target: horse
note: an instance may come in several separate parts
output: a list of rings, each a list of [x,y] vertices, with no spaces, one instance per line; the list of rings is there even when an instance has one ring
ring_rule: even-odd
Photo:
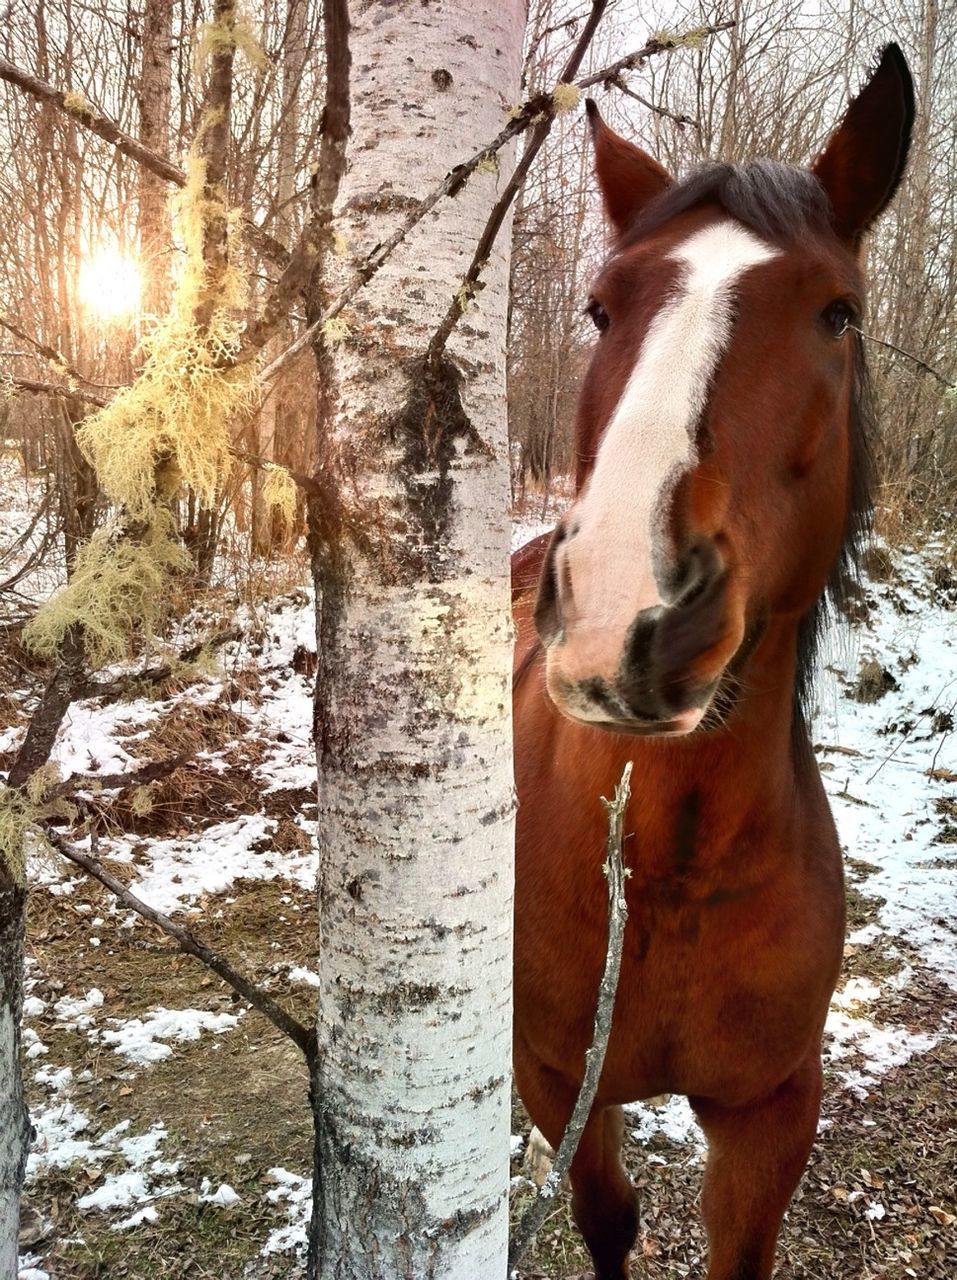
[[[708,1280],[766,1280],[771,1275],[780,1223],[812,1150],[822,1097],[822,1029],[841,965],[845,916],[841,850],[809,737],[807,701],[822,621],[852,575],[870,514],[867,398],[859,326],[863,303],[862,240],[891,199],[904,171],[914,113],[913,85],[902,51],[891,43],[809,170],[767,161],[705,165],[679,183],[653,157],[612,131],[588,102],[596,176],[615,241],[586,307],[599,333],[576,410],[576,496],[555,529],[512,558],[513,611],[517,629],[513,691],[517,793],[514,1067],[516,1087],[536,1128],[557,1148],[580,1088],[606,948],[605,815],[599,802],[633,760],[632,797],[625,816],[628,919],[612,1025],[598,1091],[570,1169],[573,1215],[592,1258],[596,1280],[626,1280],[639,1224],[635,1190],[620,1161],[624,1104],[666,1093],[687,1096],[708,1143],[701,1206],[708,1242]]]

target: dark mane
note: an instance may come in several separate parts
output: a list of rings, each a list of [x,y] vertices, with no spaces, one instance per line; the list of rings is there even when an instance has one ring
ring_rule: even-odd
[[[766,239],[798,241],[809,235],[833,234],[830,205],[824,189],[810,171],[767,160],[757,160],[737,165],[708,161],[695,169],[685,180],[670,187],[647,206],[616,247],[622,250],[686,210],[711,201],[719,203],[731,216]]]
[[[717,202],[734,218],[765,239],[795,243],[810,237],[833,235],[830,204],[824,190],[812,172],[765,159],[737,165],[708,161],[651,202],[616,245],[616,252],[626,248],[681,213],[706,202]],[[860,554],[871,527],[873,411],[869,379],[860,335],[854,332],[854,369],[849,422],[850,468],[847,517],[844,539],[824,594],[800,622],[798,633],[798,661],[795,692],[798,725],[803,725],[808,719],[819,644],[833,610],[843,615],[860,585]]]

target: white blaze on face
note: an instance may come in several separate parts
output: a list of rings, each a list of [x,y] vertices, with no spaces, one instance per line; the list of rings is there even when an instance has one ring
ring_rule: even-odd
[[[589,653],[580,656],[591,671],[565,671],[566,679],[593,673],[612,678],[620,661],[623,635],[641,610],[664,604],[652,569],[652,547],[662,491],[695,461],[694,432],[705,407],[710,382],[730,336],[735,281],[747,270],[776,256],[776,251],[734,222],[725,221],[698,231],[669,255],[684,267],[675,294],[652,320],[631,374],[601,442],[593,472],[577,505],[568,517],[569,529],[579,531],[559,547],[556,563],[559,583],[572,586],[572,601],[562,600],[565,637],[569,642],[580,627]]]

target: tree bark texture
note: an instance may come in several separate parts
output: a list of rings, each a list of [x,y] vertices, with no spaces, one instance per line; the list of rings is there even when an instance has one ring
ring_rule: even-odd
[[[484,285],[434,368],[424,360],[431,338],[456,293],[511,164],[506,153],[500,172],[481,172],[427,216],[342,315],[349,332],[321,344],[319,437],[310,518],[320,660],[315,724],[320,782],[321,983],[316,1080],[318,1195],[313,1246],[322,1280],[495,1280],[506,1276],[507,1239],[513,816],[510,704],[511,632],[508,583],[508,461],[504,373],[508,226],[490,254]],[[518,93],[525,0],[450,0],[432,5],[377,2],[351,5],[352,138],[332,224],[341,252],[323,264],[326,297],[456,164],[497,133]]]
[[[142,63],[138,95],[141,142],[163,156],[169,153],[170,141],[173,6],[166,0],[146,0],[143,16],[142,41]],[[141,166],[138,173],[139,228],[141,260],[146,282],[144,309],[149,315],[163,315],[168,301],[170,276],[169,268],[170,230],[167,209],[168,188],[165,181],[147,167]]]
[[[18,1267],[18,1242],[20,1197],[31,1133],[23,1092],[20,1064],[20,1024],[23,994],[23,951],[26,889],[0,863],[0,1278],[16,1278]]]

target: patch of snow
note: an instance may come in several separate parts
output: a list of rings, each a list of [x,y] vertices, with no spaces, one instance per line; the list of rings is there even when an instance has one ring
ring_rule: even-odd
[[[57,1000],[53,1007],[55,1018],[70,1029],[81,1031],[88,1030],[93,1024],[92,1011],[103,1007],[104,1001],[103,992],[97,988],[92,988],[82,997],[64,996]]]
[[[146,1177],[141,1171],[129,1170],[124,1172],[108,1175],[101,1185],[77,1200],[77,1206],[82,1209],[94,1209],[105,1210],[124,1207],[146,1198],[149,1194],[149,1185]]]
[[[295,966],[289,970],[288,977],[289,981],[302,983],[314,988],[318,988],[321,983],[319,975],[312,970],[302,966]]]
[[[243,1014],[213,1013],[205,1010],[189,1009],[173,1010],[160,1007],[152,1011],[143,1018],[132,1018],[125,1022],[114,1020],[115,1028],[103,1030],[100,1034],[103,1041],[112,1047],[114,1051],[132,1062],[143,1065],[169,1058],[173,1051],[167,1041],[196,1041],[204,1030],[219,1034],[234,1028]]]
[[[690,1146],[698,1150],[704,1150],[704,1140],[690,1105],[685,1097],[671,1094],[664,1105],[651,1105],[641,1102],[626,1105],[624,1109],[628,1123],[635,1126],[631,1132],[635,1141],[643,1144],[659,1136],[677,1144]]]
[[[275,1185],[267,1194],[266,1198],[273,1204],[285,1200],[289,1220],[287,1224],[272,1231],[262,1249],[263,1255],[286,1251],[303,1249],[307,1242],[307,1230],[311,1209],[311,1180],[292,1173],[280,1167],[269,1169],[267,1176]]]
[[[211,1184],[209,1179],[204,1177],[202,1181],[199,1196],[200,1202],[207,1203],[220,1207],[231,1207],[239,1203],[241,1198],[235,1190],[228,1183],[221,1183],[215,1191],[211,1191]]]
[[[125,1231],[136,1227],[145,1222],[154,1224],[158,1219],[158,1212],[151,1204],[137,1211],[127,1218],[111,1226],[111,1231]]]

